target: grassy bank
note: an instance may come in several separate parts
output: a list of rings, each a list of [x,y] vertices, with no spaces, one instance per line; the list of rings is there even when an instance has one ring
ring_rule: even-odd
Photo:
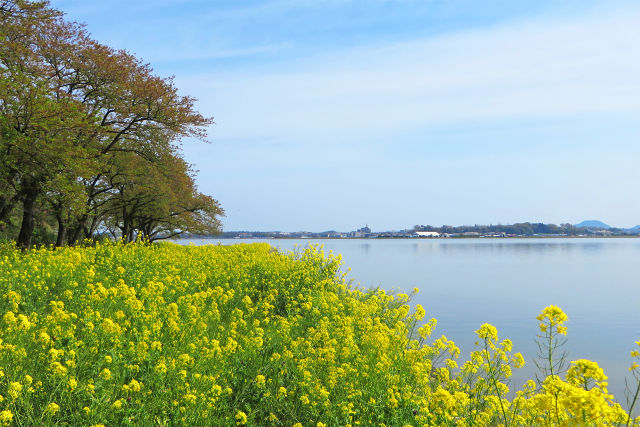
[[[383,290],[365,291],[349,288],[338,271],[340,260],[312,249],[296,255],[279,253],[266,244],[226,246],[110,245],[87,248],[31,251],[23,254],[7,245],[0,248],[0,424],[13,425],[280,425],[289,426],[356,425],[626,425],[634,422],[606,391],[606,377],[596,364],[585,360],[562,364],[559,343],[566,332],[564,312],[549,306],[540,316],[542,348],[549,352],[541,362],[540,379],[509,395],[507,384],[512,369],[524,364],[521,354],[512,352],[510,340],[501,340],[491,324],[479,327],[477,351],[462,359],[454,342],[430,336],[436,320],[425,321],[422,307],[409,308],[407,295],[387,295]]]

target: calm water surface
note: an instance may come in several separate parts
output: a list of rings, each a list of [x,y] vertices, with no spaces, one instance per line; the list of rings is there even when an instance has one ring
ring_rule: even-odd
[[[475,331],[483,323],[488,322],[497,327],[501,338],[510,338],[514,343],[514,351],[521,351],[527,360],[527,366],[513,377],[516,386],[534,374],[533,362],[537,349],[534,339],[538,330],[535,318],[544,307],[551,304],[560,306],[569,316],[567,348],[570,360],[585,358],[597,361],[610,379],[610,389],[622,403],[624,399],[624,379],[631,361],[629,354],[636,340],[640,340],[640,238],[602,239],[561,239],[376,239],[298,240],[222,239],[219,243],[230,244],[264,241],[283,250],[290,250],[310,244],[322,244],[325,250],[342,254],[345,268],[350,267],[349,279],[364,286],[409,292],[415,287],[421,290],[411,301],[423,305],[429,317],[438,318],[438,326],[434,335],[446,335],[461,347],[463,360],[474,349]],[[211,244],[219,240],[193,240],[193,244]]]

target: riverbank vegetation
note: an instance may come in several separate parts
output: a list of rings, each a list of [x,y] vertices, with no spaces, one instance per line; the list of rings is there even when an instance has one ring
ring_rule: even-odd
[[[11,245],[0,246],[0,425],[276,425],[280,426],[431,425],[469,426],[500,425],[640,425],[627,414],[638,393],[640,342],[635,345],[630,362],[630,401],[621,407],[607,391],[607,377],[594,361],[582,360],[570,361],[562,359],[559,345],[566,332],[566,316],[558,307],[546,307],[539,316],[541,354],[539,377],[524,384],[509,385],[511,372],[524,364],[524,358],[489,324],[479,326],[477,348],[465,358],[452,341],[435,335],[436,319],[427,320],[422,306],[409,307],[409,295],[390,295],[381,290],[357,289],[348,284],[339,269],[341,259],[311,248],[296,254],[283,254],[266,244],[188,247],[169,244],[100,244],[90,247],[40,249],[22,252]]]
[[[182,157],[178,142],[185,137],[204,138],[212,119],[203,116],[195,109],[194,98],[180,95],[172,80],[155,75],[149,65],[125,51],[112,49],[92,39],[82,25],[64,20],[61,12],[50,7],[46,1],[0,0],[0,239],[17,241],[22,248],[29,248],[34,243],[74,244],[101,234],[116,235],[130,241],[141,235],[151,240],[187,231],[198,233],[215,233],[220,227],[218,218],[223,212],[217,201],[197,191],[191,166]]]

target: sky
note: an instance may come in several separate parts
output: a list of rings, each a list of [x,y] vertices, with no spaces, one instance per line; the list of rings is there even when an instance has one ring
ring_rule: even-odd
[[[507,224],[517,222],[574,223],[593,218],[621,228],[640,224],[640,5],[639,1],[545,0],[467,0],[152,0],[89,2],[82,0],[51,0],[52,6],[65,12],[67,19],[84,23],[95,39],[114,48],[125,49],[149,63],[160,76],[173,76],[180,93],[196,97],[198,110],[216,121],[208,132],[208,142],[184,140],[184,156],[198,171],[198,190],[217,199],[225,210],[224,230],[300,231],[353,230],[368,224],[373,231],[405,229],[417,225]]]

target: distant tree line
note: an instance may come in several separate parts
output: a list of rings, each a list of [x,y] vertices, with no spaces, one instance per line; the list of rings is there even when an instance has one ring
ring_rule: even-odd
[[[477,232],[482,234],[497,233],[502,233],[522,236],[545,235],[577,235],[584,234],[590,230],[582,227],[577,227],[568,223],[558,225],[554,224],[534,223],[525,222],[506,225],[477,225],[449,226],[445,225],[437,227],[426,225],[418,225],[414,226],[414,230],[419,231],[435,231],[441,233],[448,233],[452,234],[470,232]],[[620,229],[613,228],[609,229],[612,233],[624,231]]]
[[[175,235],[184,231],[207,234],[220,230],[219,217],[224,213],[216,200],[197,191],[191,166],[182,157],[179,144],[182,137],[206,138],[206,128],[213,121],[195,110],[193,98],[179,95],[172,79],[155,76],[151,67],[125,51],[115,50],[92,39],[82,25],[64,20],[61,12],[50,7],[46,1],[0,0],[0,238],[15,239],[20,247],[27,248],[34,243],[53,243],[59,246],[71,244],[106,233],[131,241],[141,235],[153,239]]]
[[[364,237],[380,237],[385,238],[394,237],[398,238],[407,237],[415,237],[417,231],[433,231],[444,235],[449,234],[455,237],[462,236],[466,233],[477,233],[481,235],[530,236],[567,236],[590,235],[636,235],[640,234],[640,226],[631,229],[609,228],[605,231],[596,227],[580,227],[567,223],[558,225],[550,224],[525,222],[505,225],[479,225],[447,226],[416,225],[412,228],[398,231],[383,231],[366,233]],[[323,238],[352,237],[354,232],[337,232],[332,230],[319,232],[300,231],[296,232],[264,231],[227,231],[219,233],[216,237],[227,238],[300,238],[304,237],[313,238]],[[190,238],[206,238],[206,235],[191,235]]]

